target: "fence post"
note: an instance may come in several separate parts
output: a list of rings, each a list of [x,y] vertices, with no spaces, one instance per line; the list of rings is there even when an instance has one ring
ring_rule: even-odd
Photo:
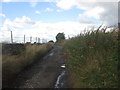
[[[12,30],[11,33],[11,43],[13,43],[13,39]]]
[[[24,36],[24,45],[25,43],[25,34]]]

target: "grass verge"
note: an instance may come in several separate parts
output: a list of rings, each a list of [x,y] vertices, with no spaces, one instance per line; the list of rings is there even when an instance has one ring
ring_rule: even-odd
[[[67,66],[70,72],[70,78],[69,78],[73,88],[114,88],[118,87],[118,31],[116,30],[115,29],[109,32],[105,32],[105,29],[99,30],[98,28],[98,30],[85,33],[73,38],[63,41],[61,45],[63,46],[64,50],[64,54],[67,60]]]

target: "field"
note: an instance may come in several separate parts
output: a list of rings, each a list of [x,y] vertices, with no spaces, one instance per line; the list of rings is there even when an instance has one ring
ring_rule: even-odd
[[[41,56],[42,57],[51,50],[54,44],[52,43],[47,43],[42,45],[32,44],[34,45],[28,44],[29,45],[23,44],[3,44],[2,47],[3,47],[2,49],[3,53],[2,58],[2,76],[3,86],[7,84],[9,80],[11,80],[25,68],[33,64],[35,61],[40,60]]]
[[[60,44],[63,46],[64,50],[64,55],[67,60],[67,66],[70,73],[70,77],[69,78],[71,85],[72,88],[114,88],[118,87],[118,31],[119,30],[115,29],[110,30],[112,31],[106,32],[106,29],[102,28],[103,29],[98,28],[96,31],[92,31],[81,34],[73,38],[64,41]]]

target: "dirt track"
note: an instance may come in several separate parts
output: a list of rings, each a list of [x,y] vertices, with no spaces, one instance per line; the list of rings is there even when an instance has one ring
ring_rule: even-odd
[[[15,80],[11,86],[11,88],[54,88],[56,82],[58,77],[61,73],[61,72],[66,69],[60,67],[62,66],[60,65],[65,64],[65,60],[63,56],[63,54],[62,47],[58,46],[54,46],[54,48],[44,57],[36,63],[31,67],[21,73]],[[67,72],[66,75],[63,77],[64,81],[64,85],[60,88],[64,87],[63,88],[67,87],[66,81],[67,79],[66,80],[67,76]]]

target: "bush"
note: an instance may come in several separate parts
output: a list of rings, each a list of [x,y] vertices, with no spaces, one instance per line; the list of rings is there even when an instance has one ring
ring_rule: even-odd
[[[65,36],[64,33],[58,33],[56,36],[56,41],[59,42],[63,40],[65,40]]]

